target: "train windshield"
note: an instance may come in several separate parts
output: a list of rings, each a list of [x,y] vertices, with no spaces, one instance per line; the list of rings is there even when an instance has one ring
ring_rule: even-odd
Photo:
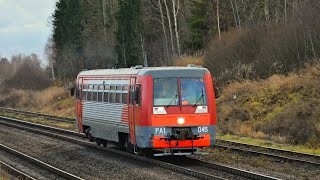
[[[180,85],[181,83],[181,104],[184,105],[206,105],[206,95],[204,83],[203,78],[181,78]]]
[[[176,78],[163,78],[161,79],[155,79],[154,82],[154,106],[163,106],[178,105],[179,103],[178,97],[179,99],[178,92],[178,79]]]
[[[172,106],[179,105],[181,102],[181,105],[206,105],[206,96],[205,87],[204,83],[203,78],[180,78],[180,84],[179,84],[178,80],[178,78],[163,78],[159,79],[155,79],[154,82],[154,106]],[[179,86],[180,85],[181,95],[179,95],[179,91],[178,84]],[[178,98],[181,97],[181,99]]]

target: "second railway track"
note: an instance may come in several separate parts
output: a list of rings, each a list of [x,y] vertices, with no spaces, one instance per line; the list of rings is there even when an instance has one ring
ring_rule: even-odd
[[[61,129],[26,122],[10,118],[0,117],[0,123],[4,125],[22,129],[37,133],[71,142],[82,145],[87,147],[109,152],[118,155],[123,156],[154,165],[180,173],[201,179],[278,179],[273,177],[264,175],[241,170],[226,166],[210,163],[203,161],[198,160],[194,160],[195,164],[192,166],[181,166],[178,164],[174,164],[153,159],[147,158],[110,148],[104,148],[83,140],[84,135],[70,131],[66,131]],[[206,171],[202,171],[200,167],[204,167],[212,170]],[[198,168],[194,168],[195,165]]]
[[[18,151],[2,144],[0,144],[0,151],[4,151],[4,152],[12,155],[16,158],[18,158],[28,162],[34,165],[38,168],[42,169],[48,172],[53,174],[54,175],[49,178],[65,179],[76,180],[83,180],[83,179],[75,175],[69,173],[65,171],[48,164],[26,154]],[[32,177],[25,172],[21,172],[23,171],[14,168],[6,163],[1,161],[1,166],[7,168],[10,173],[15,175],[21,179],[30,179],[32,180],[42,178],[44,177]]]
[[[292,162],[296,162],[300,163],[307,164],[319,167],[320,165],[320,156],[315,155],[311,154],[302,153],[291,151],[279,149],[264,147],[253,145],[235,142],[223,140],[218,139],[215,147],[221,149],[227,149],[238,152],[243,153],[250,154],[256,156],[262,155],[265,156],[278,159],[279,161]],[[36,116],[44,118],[44,119],[60,121],[64,121],[72,123],[75,123],[75,119],[53,116],[31,112],[29,112],[13,109],[4,108],[0,107],[0,111],[2,111],[10,113],[27,115],[32,116]]]

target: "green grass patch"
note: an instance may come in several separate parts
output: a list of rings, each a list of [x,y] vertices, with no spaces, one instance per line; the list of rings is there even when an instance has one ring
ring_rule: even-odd
[[[232,141],[236,142],[243,143],[260,146],[263,147],[275,148],[278,149],[292,151],[302,153],[312,154],[320,156],[320,149],[318,148],[309,148],[305,146],[295,145],[281,144],[270,141],[258,139],[255,139],[246,137],[242,137],[235,135],[225,134],[227,135],[217,135],[217,139]]]

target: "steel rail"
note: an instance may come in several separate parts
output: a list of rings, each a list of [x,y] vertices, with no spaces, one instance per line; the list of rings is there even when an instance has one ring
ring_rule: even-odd
[[[278,159],[283,161],[294,162],[294,161],[313,165],[319,166],[320,164],[320,156],[315,155],[311,154],[297,152],[279,149],[275,148],[265,147],[254,145],[236,142],[224,140],[217,139],[217,144],[214,146],[217,148],[228,149],[244,153],[249,153],[255,155],[261,155],[268,156],[274,158],[278,158]],[[21,114],[33,116],[39,116],[48,119],[59,121],[64,121],[64,119],[68,121],[69,122],[75,122],[75,119],[59,117],[57,116],[53,116],[42,114],[31,112],[27,112],[19,110],[0,107],[0,111],[1,110],[18,114]],[[308,158],[319,159],[318,162],[316,162],[308,160],[302,160]],[[256,150],[251,150],[240,148],[238,147],[242,147],[245,146],[250,149],[260,149],[260,151]],[[288,155],[286,156],[282,155],[284,154]],[[298,158],[296,157],[300,157],[300,159]]]
[[[4,151],[11,154],[15,155],[15,156],[25,160],[42,168],[58,176],[66,179],[77,180],[83,180],[83,179],[79,177],[62,170],[55,167],[39,160],[28,155],[13,149],[9,147],[2,144],[0,144],[0,150]]]
[[[26,115],[28,116],[39,117],[50,120],[58,121],[63,122],[75,123],[76,120],[74,119],[65,117],[53,116],[45,114],[33,112],[28,111],[24,111],[16,109],[6,108],[0,107],[0,109],[1,111],[10,113]]]
[[[227,141],[217,140],[217,145],[216,143],[215,148],[226,149],[239,152],[242,153],[247,153],[258,156],[261,155],[269,157],[278,159],[283,161],[292,162],[297,162],[311,165],[320,167],[320,156],[302,153],[272,148],[268,148],[259,146],[246,144]],[[318,162],[302,159],[305,158],[310,158],[317,159]],[[246,149],[237,147],[231,147],[233,146],[245,146],[250,149]],[[262,151],[254,150],[250,150],[253,149],[262,149]],[[279,155],[282,154],[287,154],[287,156],[283,155]],[[229,144],[227,145],[221,145],[223,144]],[[301,157],[300,159],[296,157]],[[265,152],[265,151],[269,151],[270,152]]]
[[[23,121],[10,118],[2,117],[0,115],[1,122],[0,120],[0,124],[22,129],[52,137],[85,146],[91,148],[97,149],[109,152],[116,155],[123,156],[136,160],[174,171],[180,173],[201,179],[224,179],[224,178],[202,172],[188,168],[165,162],[154,159],[144,157],[111,148],[106,148],[98,146],[93,143],[79,139],[85,135],[77,133],[70,131],[66,131],[62,129],[56,128],[52,128],[51,130],[49,126],[39,125],[34,123],[24,122]],[[269,179],[267,180],[274,179],[278,179],[273,177],[272,177],[254,173],[226,166],[214,164],[210,166],[211,168],[221,172],[227,173],[234,176],[238,176],[256,179]],[[73,138],[68,135],[72,135],[78,137],[78,138]],[[45,130],[49,130],[56,132],[55,133],[46,131],[42,131]],[[204,163],[209,163],[205,165],[207,166],[213,163],[203,162]],[[21,123],[26,126],[16,125]],[[36,129],[34,128],[39,128],[43,130]],[[199,160],[194,160],[199,163]]]
[[[26,174],[15,168],[0,160],[0,168],[2,169],[11,175],[17,177],[18,179],[29,180],[36,180],[36,179]]]

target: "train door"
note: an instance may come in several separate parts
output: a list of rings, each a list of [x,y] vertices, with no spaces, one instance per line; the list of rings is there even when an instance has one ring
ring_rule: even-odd
[[[135,103],[134,99],[135,91],[136,78],[130,78],[130,85],[129,102],[129,122],[130,136],[131,144],[135,145],[136,144],[135,131]]]

